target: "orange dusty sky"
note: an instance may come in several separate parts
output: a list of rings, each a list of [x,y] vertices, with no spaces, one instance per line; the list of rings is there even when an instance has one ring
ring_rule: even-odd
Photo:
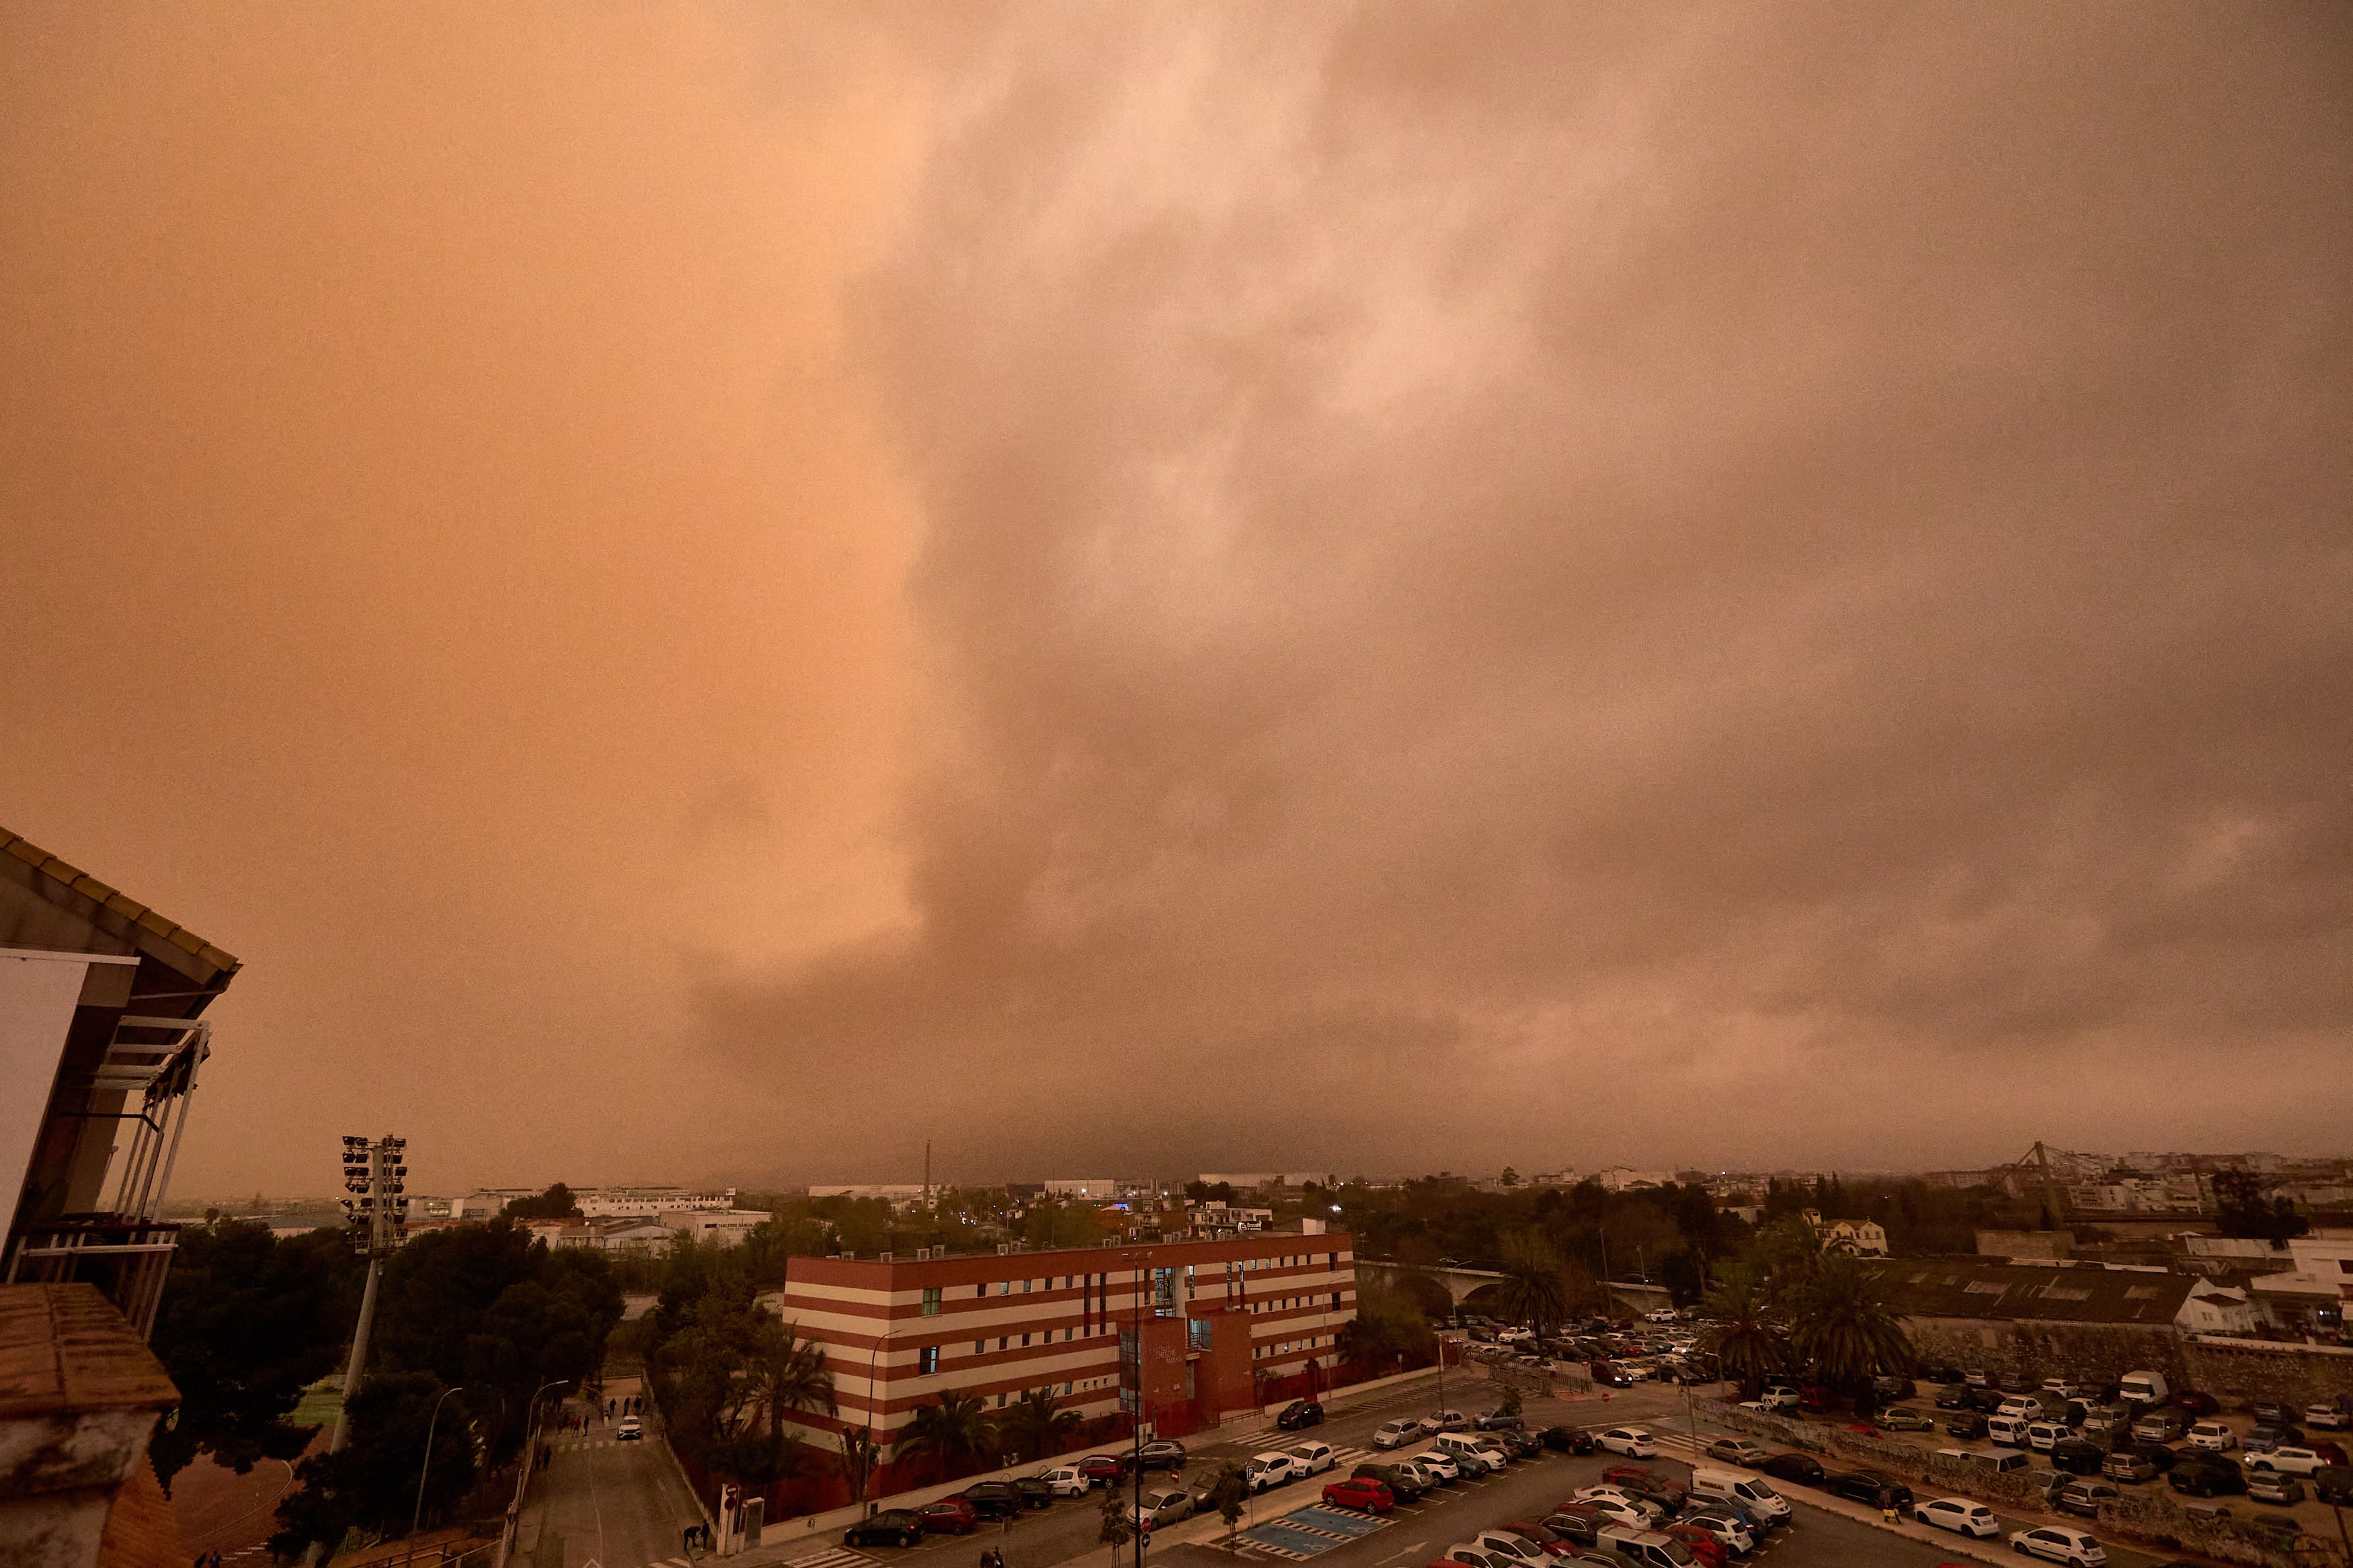
[[[13,5],[0,21],[0,820],[241,956],[176,1185],[183,1194],[330,1191],[343,1132],[406,1133],[421,1192],[552,1181],[912,1179],[928,1138],[947,1179],[1266,1168],[1958,1165],[2055,1146],[2343,1151],[2353,1117],[2353,31],[2341,6],[1068,6]]]

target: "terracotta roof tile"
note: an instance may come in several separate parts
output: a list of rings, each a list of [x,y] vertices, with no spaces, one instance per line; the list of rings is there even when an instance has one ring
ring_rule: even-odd
[[[195,956],[217,971],[233,971],[240,965],[234,956],[102,881],[22,838],[0,828],[0,848],[74,893],[87,899],[180,950]]]
[[[157,1358],[121,1313],[91,1284],[0,1284],[0,1418],[17,1419],[107,1408],[165,1408],[178,1405],[179,1395]]]
[[[132,1467],[132,1474],[119,1490],[107,1520],[92,1568],[182,1568],[187,1560],[175,1518],[149,1462],[142,1461]]]

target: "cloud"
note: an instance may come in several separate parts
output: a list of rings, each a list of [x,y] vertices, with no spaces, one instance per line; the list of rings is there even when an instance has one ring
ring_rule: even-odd
[[[932,60],[943,94],[920,193],[855,314],[923,521],[913,600],[929,656],[932,754],[907,811],[908,921],[805,963],[713,976],[702,1000],[713,1048],[779,1086],[808,1127],[792,1159],[815,1170],[901,1168],[922,1136],[977,1173],[1266,1161],[1363,1168],[1623,1157],[1925,1163],[2006,1153],[2005,1140],[2162,1144],[2172,1131],[2324,1143],[2347,1117],[2348,988],[2347,353],[2353,209],[2342,20],[2316,12],[2030,13],[1481,7],[1018,9]],[[2289,1102],[2237,1092],[2250,1061],[2310,1077]]]

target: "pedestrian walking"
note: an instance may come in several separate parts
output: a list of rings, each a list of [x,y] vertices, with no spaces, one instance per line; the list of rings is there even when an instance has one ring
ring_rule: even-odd
[[[616,1399],[608,1398],[606,1402],[606,1414],[608,1419],[614,1415],[617,1403]]]
[[[683,1529],[681,1538],[681,1552],[691,1554],[696,1545],[700,1525],[690,1524]]]

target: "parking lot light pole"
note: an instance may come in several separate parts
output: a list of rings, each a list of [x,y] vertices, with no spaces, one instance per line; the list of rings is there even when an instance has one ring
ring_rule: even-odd
[[[421,1526],[421,1513],[429,1466],[433,1436],[440,1405],[452,1394],[462,1391],[463,1385],[457,1385],[444,1390],[435,1402],[429,1417],[417,1502],[412,1522],[412,1537]]]

